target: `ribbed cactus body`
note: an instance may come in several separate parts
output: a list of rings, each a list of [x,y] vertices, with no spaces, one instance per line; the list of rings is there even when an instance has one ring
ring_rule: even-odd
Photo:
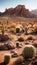
[[[33,58],[35,55],[35,49],[32,45],[30,46],[31,45],[26,45],[23,51],[23,54],[24,58]]]
[[[4,58],[4,63],[7,64],[9,63],[10,59],[10,55],[5,55]]]

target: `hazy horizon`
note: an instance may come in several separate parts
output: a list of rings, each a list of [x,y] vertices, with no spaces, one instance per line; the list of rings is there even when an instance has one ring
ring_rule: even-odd
[[[6,8],[12,8],[13,6],[13,8],[17,6],[18,5],[25,5],[25,7],[31,11],[32,10],[37,9],[37,0],[0,0],[0,12],[4,12]]]

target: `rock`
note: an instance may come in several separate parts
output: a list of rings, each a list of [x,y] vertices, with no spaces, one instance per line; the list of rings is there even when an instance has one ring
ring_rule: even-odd
[[[37,65],[37,61],[33,61],[32,64],[33,65]]]
[[[0,50],[8,50],[8,49],[5,45],[1,45],[0,48]]]
[[[37,55],[35,55],[35,58],[37,58]]]
[[[11,51],[10,52],[10,53],[14,53],[16,51],[13,50]]]
[[[18,57],[18,55],[16,51],[13,55],[12,53],[12,58]]]
[[[37,65],[37,55],[32,62],[32,65]]]
[[[23,47],[19,45],[19,48],[21,48]]]
[[[33,43],[33,47],[34,45],[37,49],[37,43]]]
[[[25,45],[28,45],[30,43],[25,43]]]
[[[5,44],[5,46],[9,49],[7,50],[15,49],[14,44],[13,46],[9,44]]]
[[[0,42],[5,42],[9,40],[9,39],[8,35],[4,35],[0,34]]]

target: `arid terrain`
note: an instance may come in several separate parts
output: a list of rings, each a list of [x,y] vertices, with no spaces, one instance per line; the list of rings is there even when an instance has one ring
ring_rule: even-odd
[[[0,62],[1,64],[4,60],[4,55],[7,53],[11,55],[14,55],[12,54],[17,53],[18,56],[22,53],[24,46],[28,44],[28,45],[32,45],[35,46],[36,50],[36,55],[37,53],[37,18],[31,18],[17,17],[0,17],[0,36],[2,33],[1,28],[2,24],[3,24],[5,31],[4,30],[4,35],[7,35],[9,38],[9,40],[5,41],[1,41],[1,35],[0,38]],[[14,65],[12,64],[16,61],[17,57],[11,57],[10,61],[8,65]],[[20,32],[18,33],[16,32],[16,28],[19,28],[20,30]],[[16,43],[20,43],[19,44],[20,47],[18,48],[16,47]],[[18,40],[21,36],[23,40],[21,42]],[[11,46],[9,48],[8,46],[6,50],[6,46],[4,45],[7,45],[6,44]],[[31,63],[28,64],[31,65]],[[26,26],[26,31],[25,29]],[[25,65],[27,65],[26,63]],[[1,47],[2,47],[2,48],[1,49]],[[13,51],[13,52],[12,53],[12,51]]]

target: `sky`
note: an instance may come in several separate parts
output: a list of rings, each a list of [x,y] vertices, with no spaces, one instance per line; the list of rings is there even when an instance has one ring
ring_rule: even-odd
[[[0,12],[4,12],[6,8],[16,7],[18,5],[25,5],[27,9],[31,10],[29,11],[36,9],[37,9],[37,0],[0,0]]]

